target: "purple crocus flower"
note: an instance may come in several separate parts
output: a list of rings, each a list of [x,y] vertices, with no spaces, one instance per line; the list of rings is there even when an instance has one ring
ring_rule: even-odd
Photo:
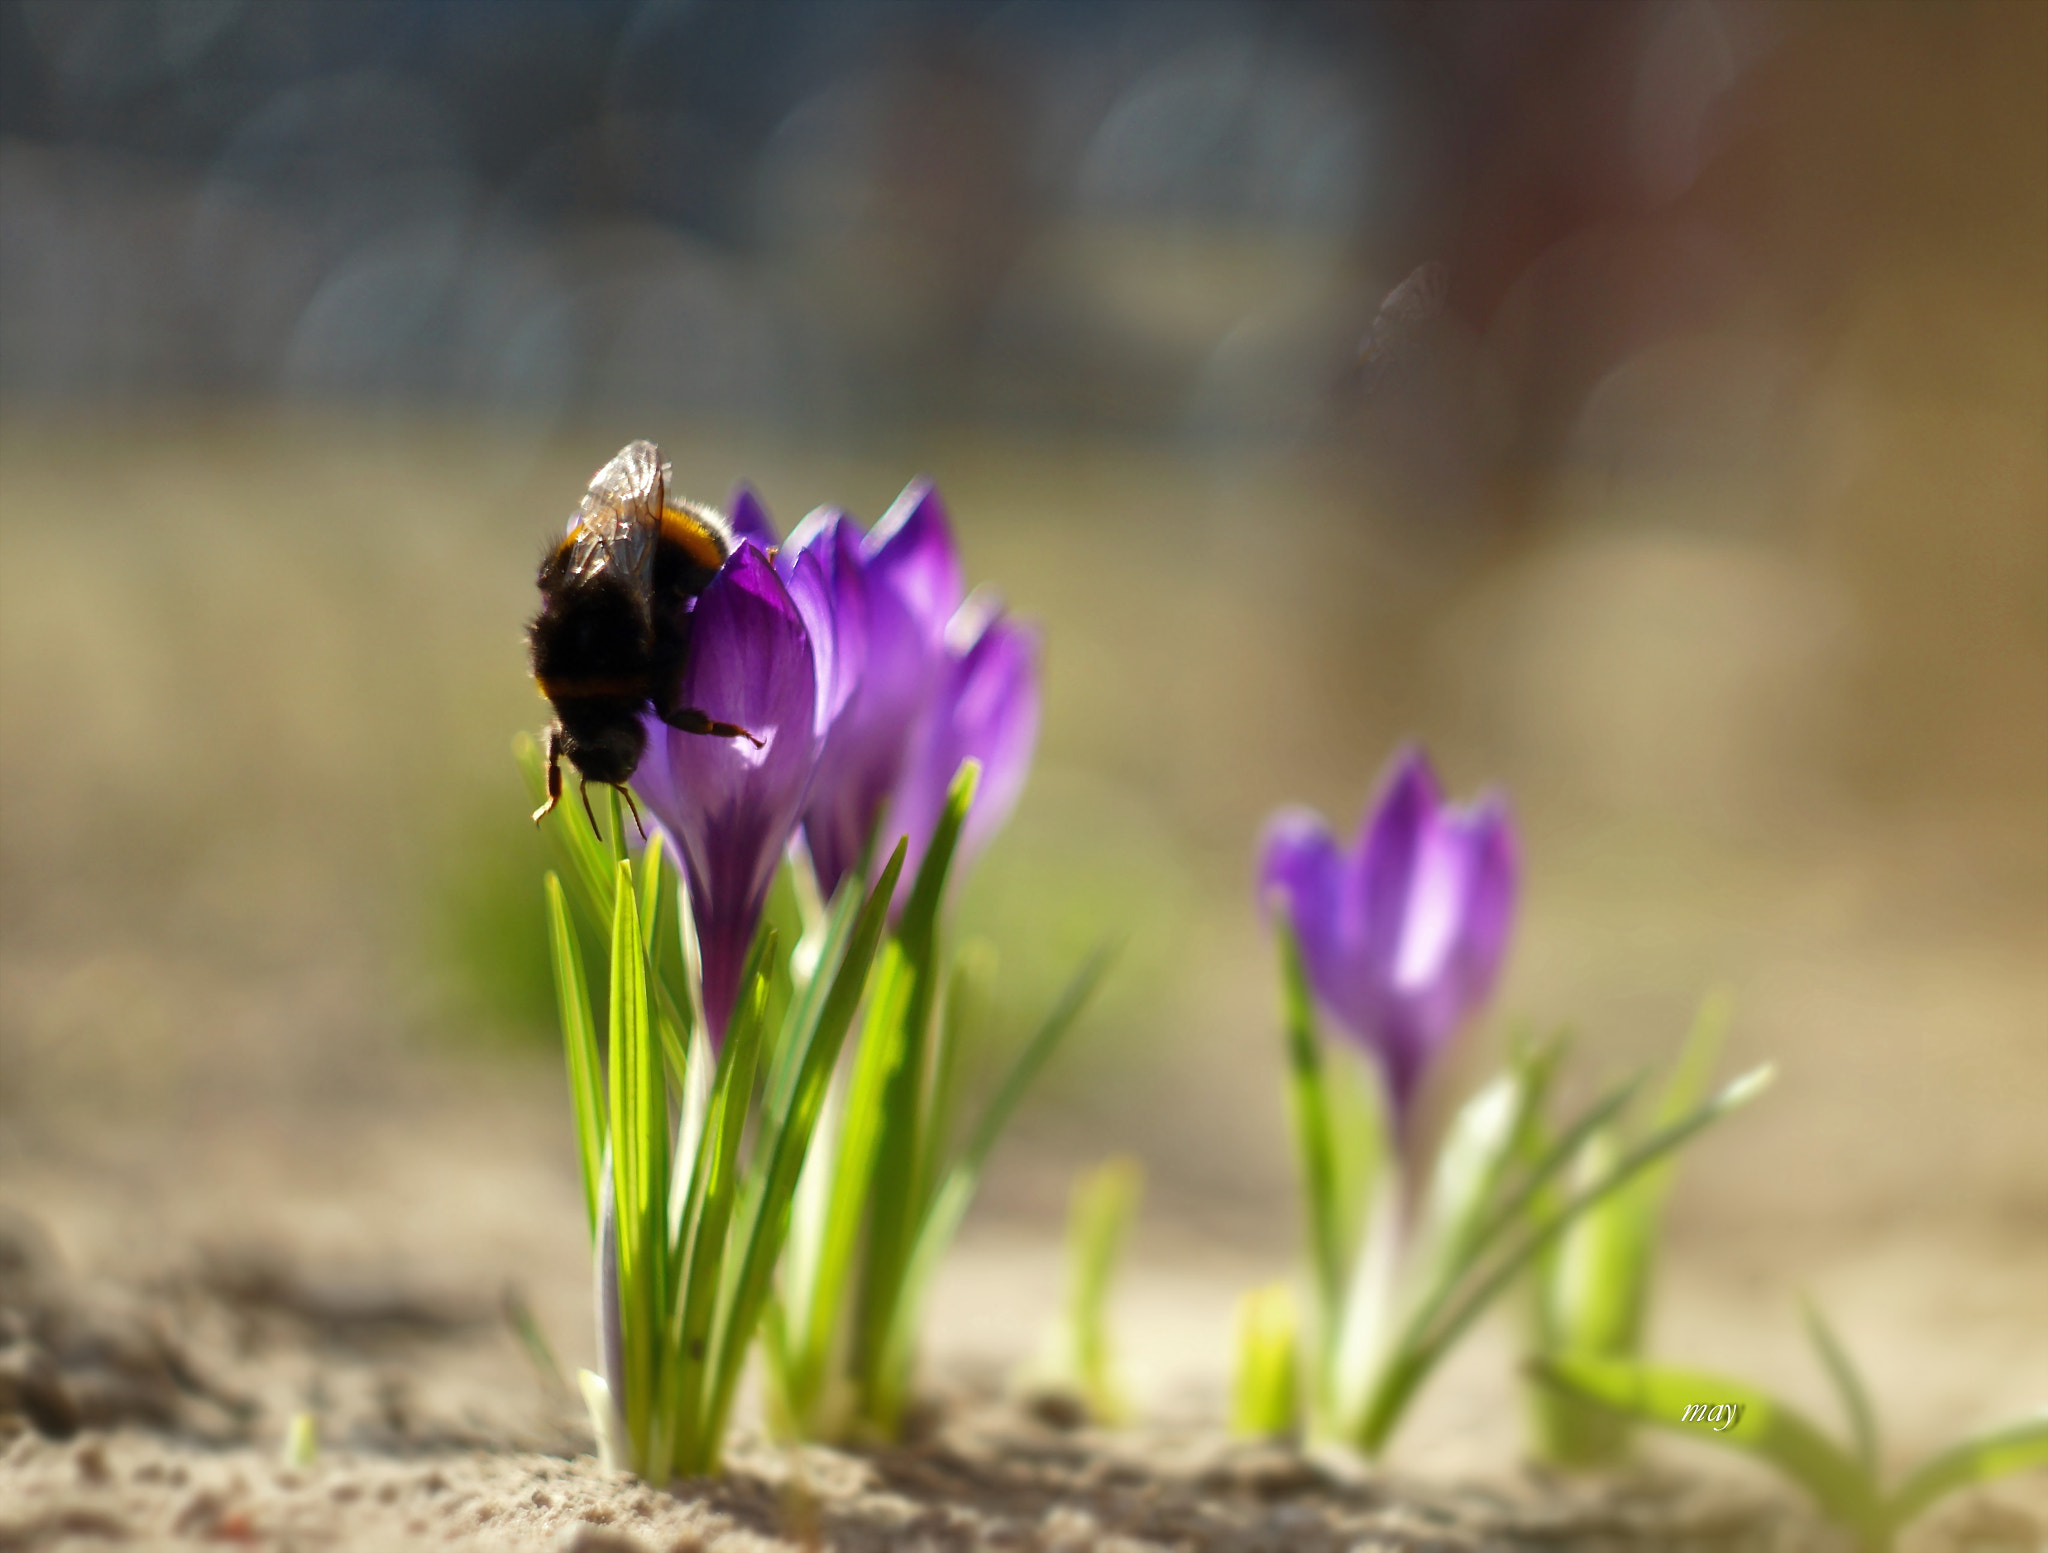
[[[791,541],[792,547],[828,552],[835,599],[856,600],[862,615],[859,674],[846,676],[847,694],[826,736],[803,828],[821,888],[828,895],[862,864],[870,838],[905,771],[911,742],[946,668],[945,629],[961,603],[961,570],[943,503],[927,481],[913,482],[864,538],[839,514],[814,515]]]
[[[647,715],[648,745],[631,785],[674,840],[684,868],[700,946],[705,1008],[714,1045],[721,1041],[738,993],[738,979],[783,850],[804,807],[821,739],[820,668],[805,618],[823,611],[824,578],[816,562],[795,567],[787,585],[758,547],[744,542],[701,595],[692,614],[691,640],[678,703],[746,728],[764,742],[759,749],[744,738],[721,739],[681,732]]]
[[[1320,816],[1305,810],[1283,811],[1270,822],[1261,851],[1261,902],[1285,906],[1298,937],[1306,974],[1316,996],[1376,1061],[1383,1076],[1397,1137],[1408,1139],[1414,1098],[1430,1065],[1489,996],[1503,962],[1513,920],[1518,871],[1514,831],[1502,800],[1491,796],[1470,807],[1446,806],[1426,756],[1412,746],[1397,756],[1351,850],[1343,851]]]
[[[983,771],[961,835],[955,867],[978,851],[1007,819],[1024,785],[1035,745],[1039,715],[1037,632],[1005,617],[991,603],[976,597],[957,613],[944,639],[945,654],[937,685],[917,732],[882,839],[907,835],[906,875],[913,876],[942,814],[948,789],[963,760],[978,759]]]

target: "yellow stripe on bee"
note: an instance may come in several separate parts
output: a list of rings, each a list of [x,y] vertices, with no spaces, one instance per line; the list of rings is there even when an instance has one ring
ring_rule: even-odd
[[[726,557],[725,549],[715,531],[689,511],[668,505],[662,512],[662,539],[681,548],[693,563],[708,571],[718,571]]]

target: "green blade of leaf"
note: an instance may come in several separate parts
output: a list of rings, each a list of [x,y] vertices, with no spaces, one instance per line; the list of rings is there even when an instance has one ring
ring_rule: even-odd
[[[677,1303],[670,1335],[675,1376],[672,1415],[676,1421],[671,1449],[661,1458],[680,1471],[699,1454],[706,1399],[705,1379],[711,1363],[710,1345],[735,1202],[738,1155],[752,1097],[768,996],[767,963],[776,952],[776,934],[769,928],[757,938],[739,983],[744,990],[736,1004],[719,1057],[714,1089],[693,1170],[692,1196],[700,1200],[690,1234],[689,1266],[682,1300]]]
[[[1625,1358],[1634,1355],[1645,1311],[1648,1239],[1640,1177],[1633,1188],[1616,1191],[1585,1211],[1562,1236],[1556,1251],[1553,1286],[1558,1346],[1566,1350]],[[1574,1165],[1575,1185],[1588,1185],[1611,1173],[1621,1157],[1622,1145],[1616,1128],[1603,1127],[1587,1138]]]
[[[1634,1091],[1633,1081],[1616,1086],[1578,1117],[1571,1126],[1539,1151],[1516,1189],[1490,1204],[1482,1216],[1455,1232],[1463,1250],[1458,1258],[1439,1254],[1393,1349],[1396,1355],[1415,1352],[1438,1323],[1469,1272],[1506,1233],[1528,1216],[1533,1205],[1542,1199],[1588,1137],[1614,1119],[1628,1103]],[[1517,1051],[1513,1062],[1530,1076],[1519,1086],[1525,1093],[1546,1088],[1562,1047],[1553,1040]]]
[[[1733,998],[1724,990],[1717,990],[1704,998],[1696,1012],[1671,1077],[1661,1093],[1652,1123],[1653,1130],[1672,1125],[1696,1105],[1707,1089],[1709,1078],[1721,1051],[1732,1016]],[[1666,1191],[1675,1167],[1675,1160],[1669,1159],[1646,1173],[1634,1191],[1643,1195],[1653,1207]]]
[[[679,1098],[685,1093],[691,1023],[687,996],[678,1001],[674,991],[682,970],[680,945],[670,920],[675,911],[676,892],[664,833],[657,828],[651,835],[637,866],[639,908],[655,1016],[672,1094]]]
[[[995,950],[984,940],[970,940],[955,954],[935,1031],[931,1093],[916,1195],[921,1217],[936,1193],[949,1156],[957,1118],[959,1058],[969,1031],[980,1021],[995,975]]]
[[[1497,1259],[1490,1272],[1463,1286],[1457,1299],[1432,1312],[1433,1331],[1412,1324],[1404,1336],[1357,1433],[1360,1450],[1371,1456],[1383,1447],[1416,1389],[1465,1330],[1542,1249],[1553,1242],[1583,1212],[1724,1115],[1753,1099],[1770,1081],[1774,1069],[1766,1063],[1740,1076],[1678,1122],[1654,1133],[1628,1152],[1609,1176],[1573,1193],[1552,1219],[1531,1230]]]
[[[577,1138],[589,1229],[594,1241],[597,1229],[598,1186],[605,1139],[605,1113],[600,1087],[601,1077],[595,1032],[581,959],[558,875],[549,870],[544,879],[551,952]]]
[[[1532,1352],[1557,1352],[1616,1358],[1637,1358],[1647,1304],[1649,1239],[1639,1178],[1637,1185],[1614,1192],[1582,1213],[1551,1246],[1532,1260],[1540,1336],[1531,1344]],[[1529,1420],[1538,1456],[1556,1465],[1579,1470],[1618,1463],[1626,1456],[1636,1425],[1624,1415],[1583,1401],[1556,1388],[1536,1386],[1529,1390]],[[1593,1133],[1582,1146],[1571,1170],[1575,1184],[1588,1185],[1613,1170],[1623,1148],[1618,1128],[1609,1125]],[[1556,1196],[1531,1207],[1534,1213],[1554,1212],[1562,1199]]]
[[[2044,1408],[1956,1443],[1917,1467],[1886,1503],[1887,1524],[1896,1528],[1913,1520],[1936,1500],[1960,1488],[2038,1466],[2048,1465],[2048,1408]]]
[[[951,862],[980,778],[980,762],[970,759],[962,763],[948,789],[947,800],[898,923],[896,938],[908,970],[908,993],[900,1014],[900,1035],[892,1042],[894,1060],[880,1097],[871,1189],[867,1201],[868,1233],[856,1308],[853,1364],[860,1409],[874,1422],[876,1396],[885,1384],[878,1370],[901,1291],[904,1269],[925,1204],[916,1199],[924,1154],[928,1154],[927,1127],[931,1012],[937,988],[938,919]]]
[[[1143,1191],[1144,1171],[1136,1158],[1121,1155],[1104,1163],[1079,1181],[1073,1194],[1068,1235],[1070,1281],[1065,1322],[1073,1382],[1086,1402],[1090,1416],[1100,1424],[1121,1422],[1126,1410],[1114,1379],[1107,1319],[1107,1304],[1115,1263],[1134,1220]]]
[[[612,917],[613,861],[608,847],[591,831],[578,806],[560,803],[541,824],[565,860],[571,899],[581,913],[589,930],[601,941],[608,941]],[[522,735],[515,742],[515,754],[536,803],[545,797],[544,761],[540,751],[530,736]],[[579,809],[572,820],[571,808]]]
[[[901,1059],[904,1015],[911,991],[912,972],[898,945],[892,942],[882,948],[869,988],[868,1008],[846,1098],[831,1193],[807,1308],[799,1313],[791,1392],[798,1420],[813,1427],[839,1333],[853,1257],[875,1190],[875,1167],[885,1086]]]
[[[1283,1282],[1248,1291],[1238,1302],[1236,1362],[1232,1391],[1231,1432],[1246,1439],[1274,1439],[1294,1434],[1300,1427],[1298,1339],[1298,1322],[1292,1290]]]
[[[786,1115],[766,1118],[760,1188],[749,1198],[736,1273],[728,1283],[712,1345],[714,1359],[699,1458],[683,1470],[706,1471],[714,1467],[748,1344],[758,1324],[788,1221],[790,1203],[833,1069],[862,995],[887,918],[888,906],[902,869],[905,847],[900,843],[860,909],[845,952],[798,1066]]]
[[[1581,1216],[1561,1240],[1550,1271],[1549,1290],[1556,1330],[1554,1346],[1580,1352],[1627,1358],[1636,1354],[1648,1309],[1660,1206],[1676,1169],[1676,1155],[1668,1155],[1625,1189],[1615,1192]],[[1674,1124],[1699,1102],[1724,1039],[1731,1005],[1728,995],[1717,992],[1704,999],[1695,1015],[1672,1074],[1659,1095],[1652,1130]],[[1618,1160],[1623,1144],[1618,1130],[1604,1127],[1588,1136],[1575,1166],[1582,1184],[1603,1175]],[[1610,1433],[1610,1444],[1618,1448],[1624,1438]]]
[[[1321,1040],[1316,1025],[1313,1000],[1294,927],[1284,907],[1275,906],[1274,919],[1280,954],[1283,1012],[1287,1040],[1289,1109],[1300,1165],[1317,1304],[1317,1322],[1326,1347],[1337,1328],[1344,1302],[1346,1228],[1340,1217],[1343,1196],[1334,1141]]]
[[[1480,1089],[1458,1111],[1439,1151],[1423,1207],[1421,1240],[1423,1272],[1419,1286],[1432,1296],[1451,1287],[1506,1219],[1500,1212],[1500,1187],[1548,1087],[1558,1055],[1555,1044],[1519,1050],[1501,1075]],[[1546,1162],[1538,1161],[1539,1178]]]
[[[1760,1457],[1807,1491],[1828,1517],[1870,1541],[1882,1541],[1884,1521],[1876,1488],[1850,1457],[1793,1408],[1755,1387],[1713,1373],[1586,1356],[1562,1355],[1531,1360],[1530,1371],[1539,1380],[1642,1421]],[[1735,1424],[1721,1432],[1684,1420],[1689,1406],[1737,1403],[1743,1410]]]
[[[611,785],[607,790],[608,837],[609,855],[614,866],[628,861],[629,852],[624,828],[624,807],[622,801],[622,789]]]
[[[665,1214],[669,1179],[667,1098],[661,1055],[648,1008],[644,954],[630,863],[621,862],[614,897],[610,1014],[610,1115],[618,1230],[619,1299],[627,1390],[623,1408],[637,1468],[644,1468],[657,1382],[662,1303],[667,1287]]]
[[[982,1113],[970,1138],[923,1217],[904,1269],[894,1320],[884,1347],[880,1369],[886,1388],[877,1421],[891,1428],[904,1398],[918,1322],[929,1285],[972,1201],[988,1159],[1012,1113],[1076,1019],[1115,957],[1116,949],[1106,944],[1086,961],[1020,1053]]]
[[[763,1095],[764,1119],[770,1128],[778,1127],[789,1114],[804,1056],[809,1049],[831,992],[838,986],[837,977],[862,910],[864,896],[850,877],[835,895],[817,969],[787,1013],[770,1059]]]
[[[1800,1297],[1804,1329],[1836,1393],[1848,1423],[1855,1458],[1866,1476],[1877,1482],[1880,1469],[1881,1454],[1875,1413],[1859,1371],[1818,1307],[1809,1297]]]

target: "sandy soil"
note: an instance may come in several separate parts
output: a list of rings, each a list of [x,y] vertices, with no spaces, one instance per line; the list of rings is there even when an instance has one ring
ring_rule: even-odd
[[[1504,1334],[1487,1333],[1433,1387],[1390,1471],[1221,1437],[1217,1333],[1239,1270],[1153,1256],[1130,1281],[1120,1305],[1126,1369],[1147,1420],[1132,1431],[1093,1431],[1016,1389],[1031,1311],[1050,1309],[1059,1269],[1051,1248],[986,1230],[962,1248],[934,1316],[931,1408],[922,1437],[902,1448],[858,1453],[775,1446],[743,1427],[722,1480],[656,1487],[604,1470],[552,1364],[516,1340],[502,1291],[463,1280],[491,1226],[433,1256],[299,1255],[263,1238],[131,1239],[127,1274],[83,1273],[36,1220],[15,1211],[0,1234],[0,1465],[0,1550],[227,1545],[282,1549],[461,1547],[624,1553],[822,1549],[1175,1549],[1211,1553],[1573,1548],[1834,1549],[1837,1540],[1769,1481],[1728,1470],[1718,1457],[1651,1452],[1646,1467],[1620,1480],[1564,1485],[1516,1467],[1514,1401],[1499,1390],[1512,1362]],[[2042,1483],[1961,1502],[1915,1531],[1915,1553],[2038,1553]],[[577,1363],[574,1278],[543,1278],[521,1302]],[[285,1443],[295,1414],[317,1420],[318,1454],[289,1464]],[[313,1224],[332,1213],[285,1180],[276,1199]],[[76,1202],[62,1220],[70,1240],[94,1217]]]

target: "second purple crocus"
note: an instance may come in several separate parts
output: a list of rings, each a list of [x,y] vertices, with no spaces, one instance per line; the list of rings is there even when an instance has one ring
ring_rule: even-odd
[[[971,758],[981,763],[980,781],[960,837],[955,869],[980,850],[1007,819],[1022,790],[1035,746],[1039,715],[1037,634],[1030,627],[1009,619],[983,600],[973,599],[958,612],[948,628],[939,678],[916,734],[882,837],[885,844],[907,836],[906,876],[914,877],[943,811],[949,786],[962,763]]]
[[[1504,960],[1514,916],[1518,879],[1516,836],[1502,800],[1490,796],[1469,807],[1447,805],[1425,754],[1411,747],[1396,757],[1352,847],[1343,848],[1320,816],[1304,809],[1284,811],[1270,822],[1261,851],[1260,900],[1285,906],[1300,944],[1304,967],[1315,996],[1374,1061],[1382,1075],[1397,1139],[1409,1140],[1415,1097],[1430,1067],[1490,995]]]
[[[829,896],[843,878],[860,871],[881,818],[904,775],[911,745],[945,669],[944,634],[962,598],[960,566],[944,504],[927,481],[912,484],[864,537],[847,518],[835,513],[816,514],[792,536],[792,545],[833,548],[837,589],[865,610],[863,659],[857,681],[831,728],[820,757],[818,778],[804,818],[804,832],[822,890]]]

